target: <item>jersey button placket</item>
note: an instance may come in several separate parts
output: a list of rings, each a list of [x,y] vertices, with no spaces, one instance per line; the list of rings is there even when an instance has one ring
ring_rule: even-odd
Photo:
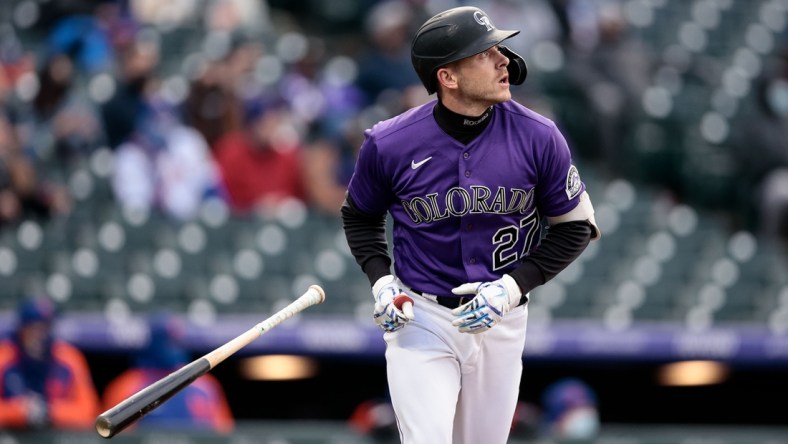
[[[471,169],[467,168],[470,166],[468,161],[471,156],[469,152],[463,152],[462,157],[459,162],[460,164],[460,170],[463,176],[467,179],[471,177],[472,173]],[[475,267],[478,261],[476,257],[468,255],[466,258],[466,267]],[[474,227],[474,223],[469,220],[466,224],[466,233],[470,233]],[[460,179],[461,186],[469,187],[471,185],[469,181]],[[464,245],[470,245],[473,243],[469,241],[468,243],[464,243]],[[466,215],[465,218],[472,218],[472,215]],[[465,252],[468,253],[474,254],[471,252]]]

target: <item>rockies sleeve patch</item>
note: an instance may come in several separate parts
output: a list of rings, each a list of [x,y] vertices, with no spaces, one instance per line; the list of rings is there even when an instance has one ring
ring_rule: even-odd
[[[578,170],[574,165],[571,165],[567,173],[565,190],[568,198],[570,200],[574,199],[580,192],[582,187],[580,178]]]

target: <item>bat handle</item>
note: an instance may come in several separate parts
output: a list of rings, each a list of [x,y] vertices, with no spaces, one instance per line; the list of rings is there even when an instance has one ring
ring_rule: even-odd
[[[395,306],[404,313],[407,318],[411,320],[415,318],[415,315],[413,307],[413,299],[407,295],[401,294],[396,296],[393,301]]]

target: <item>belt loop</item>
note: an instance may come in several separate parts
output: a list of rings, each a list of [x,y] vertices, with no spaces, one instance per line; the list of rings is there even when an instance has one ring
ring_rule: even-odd
[[[438,297],[435,295],[427,293],[424,293],[417,290],[410,290],[412,291],[416,294],[429,300],[434,303],[438,303]]]
[[[446,308],[453,309],[466,303],[473,299],[473,296],[454,297],[440,296],[422,292],[405,285],[400,279],[399,283],[401,287],[409,292],[422,297],[430,301]]]
[[[398,284],[399,282],[400,287],[411,293],[425,298],[433,302],[437,303],[437,296],[432,294],[424,293],[418,290],[412,288],[406,285],[397,277]]]

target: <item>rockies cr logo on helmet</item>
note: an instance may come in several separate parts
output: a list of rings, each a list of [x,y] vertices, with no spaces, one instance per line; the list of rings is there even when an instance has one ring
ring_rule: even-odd
[[[473,15],[477,23],[486,27],[487,31],[492,31],[494,28],[489,19],[489,18],[480,11],[476,11]]]

